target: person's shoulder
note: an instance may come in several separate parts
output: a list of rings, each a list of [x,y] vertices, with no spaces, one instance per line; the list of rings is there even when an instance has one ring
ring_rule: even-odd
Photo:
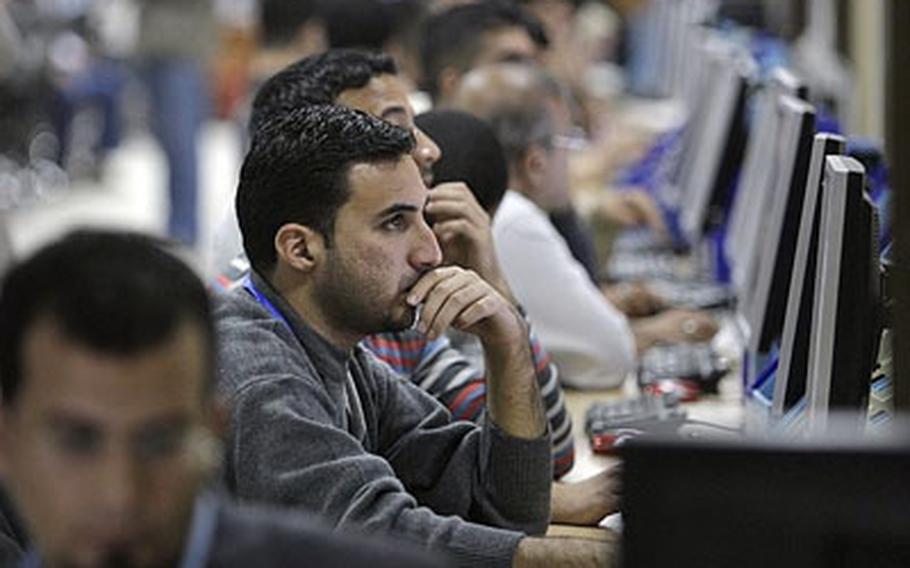
[[[219,386],[222,390],[236,391],[269,377],[284,378],[288,377],[309,378],[312,373],[312,367],[307,355],[293,334],[284,323],[278,320],[242,290],[238,289],[215,297],[215,321],[218,338],[218,356],[217,371]]]
[[[522,194],[513,190],[508,190],[504,195],[502,200],[496,212],[495,219],[503,218],[508,219],[512,217],[527,215],[536,212],[538,208],[534,204],[534,203]]]
[[[519,193],[511,190],[506,193],[495,215],[492,226],[495,238],[504,238],[511,233],[521,234],[525,236],[532,235],[541,235],[548,238],[553,229],[545,213],[536,205],[526,197]]]
[[[273,319],[269,312],[251,297],[241,286],[232,290],[212,295],[213,317],[219,333],[229,332],[238,328],[244,328],[258,325],[262,327],[272,327],[269,325]]]
[[[210,554],[210,566],[220,568],[255,566],[286,567],[296,566],[343,567],[367,567],[371,568],[396,567],[441,566],[441,562],[424,552],[397,541],[385,540],[353,534],[335,532],[313,518],[298,513],[258,507],[224,504],[220,508],[214,542]]]

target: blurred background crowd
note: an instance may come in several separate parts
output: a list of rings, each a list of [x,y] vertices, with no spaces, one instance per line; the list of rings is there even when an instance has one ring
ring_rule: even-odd
[[[201,268],[209,265],[212,236],[229,213],[238,168],[246,143],[245,127],[251,96],[265,78],[299,58],[332,47],[362,47],[390,52],[414,92],[411,99],[417,113],[430,107],[433,98],[440,105],[456,83],[453,76],[438,77],[440,45],[452,41],[452,25],[436,31],[428,21],[463,1],[441,0],[4,0],[0,5],[0,220],[3,255],[27,251],[76,224],[116,224],[167,234],[186,244]],[[620,95],[631,89],[650,97],[669,94],[669,86],[656,84],[648,76],[667,76],[641,60],[647,36],[635,28],[650,3],[642,0],[526,0],[518,2],[533,29],[533,46],[505,36],[498,49],[484,55],[494,60],[530,58],[540,61],[572,90],[573,121],[586,148],[572,154],[572,187],[585,212],[604,210],[609,221],[629,225],[640,213],[599,194],[596,204],[587,203],[578,188],[604,184],[618,167],[639,157],[669,117],[620,112]],[[849,80],[883,72],[881,62],[849,69],[849,58],[869,52],[864,41],[844,42],[843,37],[858,37],[852,18],[838,18],[836,12],[853,9],[843,2],[703,2],[705,13],[716,10],[716,23],[736,22],[797,43],[803,75],[817,74],[813,89],[828,96],[857,133],[882,137],[881,93],[875,82],[858,81],[852,88]],[[469,61],[478,54],[464,54],[454,67],[464,72],[483,61]],[[836,30],[829,50],[823,49],[825,29]]]

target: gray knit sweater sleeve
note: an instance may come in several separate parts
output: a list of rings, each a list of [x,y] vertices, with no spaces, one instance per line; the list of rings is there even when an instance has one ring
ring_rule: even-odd
[[[377,433],[377,439],[369,445],[386,457],[407,490],[438,513],[453,514],[485,524],[518,530],[531,534],[544,534],[549,518],[550,489],[552,477],[547,437],[533,440],[524,440],[508,436],[486,417],[480,427],[467,421],[453,421],[449,412],[439,401],[406,379],[398,376],[364,348],[359,347],[355,361],[370,371],[364,374],[375,382],[376,399],[364,405],[365,409],[376,408],[376,416],[367,415],[368,429]]]
[[[538,533],[545,529],[549,512],[549,439],[523,441],[506,436],[491,424],[480,427],[464,422],[452,422],[446,410],[437,402],[358,350],[350,366],[359,396],[358,404],[364,428],[359,436],[352,435],[348,416],[332,383],[318,375],[292,332],[237,295],[218,305],[216,317],[220,338],[219,387],[232,403],[232,427],[225,472],[228,488],[243,499],[293,505],[318,514],[337,527],[354,527],[372,532],[394,532],[403,538],[444,553],[461,566],[509,566],[522,534],[509,528]]]

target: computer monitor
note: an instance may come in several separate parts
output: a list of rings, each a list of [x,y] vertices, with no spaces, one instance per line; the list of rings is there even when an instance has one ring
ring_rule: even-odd
[[[766,208],[752,213],[762,217],[762,229],[765,234],[759,254],[759,262],[753,293],[745,309],[749,330],[749,350],[753,353],[766,353],[780,336],[790,283],[798,229],[802,211],[815,124],[815,110],[811,105],[788,95],[783,95],[778,98],[779,126],[776,149],[774,188]]]
[[[785,94],[804,100],[808,94],[805,85],[790,71],[780,67],[772,70],[763,89],[755,95],[755,106],[737,190],[734,197],[732,212],[724,245],[726,259],[731,268],[733,288],[737,292],[742,306],[747,305],[752,291],[758,252],[761,248],[761,217],[754,212],[766,210],[773,185],[775,168],[774,159],[779,118],[777,102],[780,96]]]
[[[663,91],[663,77],[666,73],[664,63],[667,41],[669,21],[669,4],[665,2],[655,2],[643,9],[630,14],[628,24],[630,30],[627,36],[628,44],[628,65],[629,86],[632,93],[644,96],[664,96],[669,93]]]
[[[859,418],[865,418],[871,377],[878,349],[881,328],[880,307],[880,275],[876,211],[865,191],[865,172],[860,163],[853,158],[842,156],[828,156],[825,163],[819,234],[818,264],[815,285],[813,313],[813,333],[810,352],[812,373],[809,377],[808,394],[808,411],[809,425],[813,430],[824,429],[830,408],[853,412]]]
[[[621,565],[626,568],[680,567],[795,568],[865,567],[910,567],[910,449],[906,441],[875,445],[856,443],[795,443],[740,441],[724,443],[649,440],[643,437],[622,446],[623,473]]]
[[[666,181],[658,188],[658,197],[664,205],[675,211],[679,211],[688,198],[687,192],[690,186],[697,157],[704,147],[707,125],[710,121],[709,117],[714,113],[714,94],[722,83],[718,76],[723,73],[723,69],[733,59],[736,46],[713,30],[705,27],[694,27],[691,31],[688,53],[693,74],[699,78],[688,88],[692,91],[683,99],[686,113],[685,126],[673,152],[667,156],[666,173]]]
[[[803,80],[789,69],[782,67],[776,67],[771,71],[770,78],[771,88],[779,94],[788,94],[796,98],[803,100],[808,101],[809,92],[808,87]]]
[[[816,134],[814,138],[793,264],[792,279],[787,300],[771,413],[773,419],[779,418],[791,410],[806,394],[807,377],[811,372],[809,362],[810,339],[813,327],[812,316],[817,265],[817,257],[821,208],[819,204],[824,187],[822,180],[826,156],[842,154],[846,147],[845,138],[835,134]]]
[[[745,109],[749,84],[755,72],[754,64],[749,57],[738,49],[732,48],[726,53],[720,53],[711,76],[706,101],[708,112],[704,117],[701,132],[681,182],[684,197],[680,218],[681,226],[689,243],[696,244],[709,229],[720,224],[727,209],[731,189],[741,163],[746,138]]]
[[[682,87],[681,100],[685,103],[685,108],[692,109],[698,107],[701,102],[701,93],[706,82],[706,59],[703,53],[703,47],[716,32],[707,26],[699,25],[691,25],[688,30],[681,54],[683,65],[681,71],[685,79]]]
[[[712,94],[716,88],[717,81],[716,77],[721,72],[722,62],[728,58],[732,46],[709,30],[702,30],[702,42],[692,42],[690,55],[701,81],[694,86],[692,98],[687,100],[687,116],[684,129],[680,139],[678,151],[673,156],[674,162],[670,169],[667,186],[661,189],[661,200],[674,209],[678,209],[685,200],[686,187],[691,176],[696,154],[701,146],[706,124],[711,113]]]
[[[712,18],[717,9],[715,0],[654,0],[640,10],[633,11],[630,15],[628,24],[631,31],[628,35],[629,45],[628,73],[630,90],[637,95],[664,97],[678,95],[682,62],[686,62],[683,53],[687,32],[696,24]]]
[[[669,50],[667,58],[670,74],[671,87],[670,91],[675,98],[685,98],[690,92],[693,68],[698,62],[693,60],[687,50],[692,41],[704,41],[701,32],[707,29],[710,21],[714,19],[717,8],[713,0],[670,0],[673,7],[673,24],[667,44]]]

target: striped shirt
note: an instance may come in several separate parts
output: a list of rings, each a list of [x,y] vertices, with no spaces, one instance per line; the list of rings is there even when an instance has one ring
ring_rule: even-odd
[[[377,334],[367,337],[363,342],[377,357],[442,402],[450,411],[455,419],[480,422],[486,407],[486,383],[482,370],[463,353],[453,347],[451,340],[446,335],[432,341],[413,329],[401,332]],[[559,478],[570,470],[574,462],[574,445],[571,420],[566,410],[563,392],[558,381],[558,373],[549,356],[532,333],[530,339],[534,366],[539,388],[545,407],[551,431],[554,478]]]

